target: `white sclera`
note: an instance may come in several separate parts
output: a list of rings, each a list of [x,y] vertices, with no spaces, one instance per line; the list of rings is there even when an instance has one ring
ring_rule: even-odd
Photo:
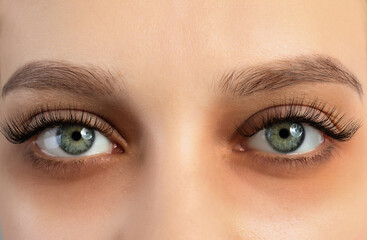
[[[57,141],[57,131],[58,127],[53,127],[55,128],[50,128],[43,131],[37,138],[36,143],[41,150],[45,153],[51,156],[58,157],[69,158],[74,157],[89,156],[104,153],[111,153],[113,144],[103,135],[99,132],[95,130],[95,139],[93,144],[89,150],[79,155],[72,155],[67,153],[62,149],[60,147]]]
[[[322,133],[313,127],[312,127],[308,125],[303,125],[303,126],[305,133],[305,137],[303,142],[295,151],[287,153],[286,154],[290,155],[293,154],[301,154],[313,151],[314,150],[324,142],[324,138]],[[281,153],[273,149],[271,145],[269,143],[266,138],[265,131],[265,129],[263,129],[250,138],[248,142],[248,146],[249,148],[259,150],[265,152],[276,153],[281,154],[285,154],[285,153]]]

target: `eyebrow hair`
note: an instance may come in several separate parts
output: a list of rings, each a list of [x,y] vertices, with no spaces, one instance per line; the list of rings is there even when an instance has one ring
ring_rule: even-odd
[[[259,65],[246,67],[241,69],[236,68],[224,74],[219,82],[219,87],[223,93],[230,93],[235,96],[247,96],[258,92],[275,90],[300,84],[319,83],[329,83],[342,84],[350,87],[356,91],[359,95],[363,95],[363,89],[361,84],[353,74],[344,67],[343,67],[341,63],[335,59],[327,56],[317,55],[313,55],[311,56],[300,56],[293,58],[287,58],[264,63]]]
[[[289,58],[265,63],[240,69],[235,69],[223,75],[219,83],[219,87],[223,93],[229,92],[236,96],[247,96],[262,91],[274,90],[300,84],[311,83],[335,83],[347,85],[356,90],[359,95],[363,95],[363,90],[361,84],[354,75],[347,70],[339,61],[327,56],[315,55],[313,56],[301,56],[294,58]],[[54,90],[65,91],[77,94],[94,96],[96,92],[101,95],[112,95],[117,89],[121,90],[120,84],[114,84],[124,78],[121,74],[115,74],[119,71],[113,72],[94,66],[84,66],[72,64],[65,61],[34,61],[25,65],[12,74],[8,81],[4,86],[1,94],[3,98],[11,91],[24,88],[42,90]]]
[[[70,92],[76,94],[95,96],[96,93],[102,95],[112,95],[117,89],[121,90],[119,84],[114,84],[123,78],[122,76],[118,76],[117,72],[112,72],[93,65],[77,65],[64,61],[33,61],[23,66],[13,73],[5,85],[2,90],[1,96],[4,97],[12,91],[25,88],[27,89],[46,90],[54,90]]]

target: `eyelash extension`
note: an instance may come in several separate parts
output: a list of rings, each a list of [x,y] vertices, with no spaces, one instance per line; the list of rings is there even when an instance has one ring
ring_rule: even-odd
[[[92,129],[97,130],[107,136],[111,136],[113,132],[113,127],[99,117],[84,110],[76,110],[70,106],[66,108],[58,107],[60,108],[52,108],[47,106],[45,107],[41,107],[28,114],[21,113],[15,117],[15,115],[4,122],[6,123],[1,125],[1,130],[8,141],[15,144],[19,144],[23,143],[32,137],[40,133],[45,129],[67,124],[77,124],[86,126]]]
[[[304,99],[296,100],[292,99],[288,104],[285,102],[279,105],[274,104],[274,105],[253,115],[240,126],[236,127],[236,131],[242,136],[247,138],[253,136],[258,132],[274,124],[286,121],[307,124],[319,130],[328,136],[338,141],[349,141],[361,126],[361,122],[352,119],[346,120],[346,115],[340,113],[342,112],[335,107],[330,107],[325,103],[317,99],[308,104],[306,103]]]

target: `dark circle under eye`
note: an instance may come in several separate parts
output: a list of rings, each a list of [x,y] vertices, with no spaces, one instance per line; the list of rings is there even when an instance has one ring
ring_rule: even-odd
[[[283,153],[289,153],[294,151],[299,148],[302,144],[304,140],[305,136],[305,132],[304,128],[301,124],[289,122],[283,122],[281,123],[276,123],[265,129],[265,136],[268,142],[274,150]]]
[[[57,142],[60,148],[65,152],[72,155],[78,155],[87,152],[92,146],[95,140],[95,131],[81,125],[67,125],[65,126],[60,126],[57,130],[56,134],[57,136]]]

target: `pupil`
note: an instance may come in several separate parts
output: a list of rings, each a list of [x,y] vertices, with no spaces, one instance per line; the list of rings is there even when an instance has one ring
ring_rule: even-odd
[[[80,132],[75,131],[75,132],[72,133],[72,136],[71,136],[74,141],[79,141],[81,138],[82,137]]]
[[[288,130],[283,128],[283,130],[282,128],[279,132],[279,136],[284,139],[288,138],[290,134]]]

